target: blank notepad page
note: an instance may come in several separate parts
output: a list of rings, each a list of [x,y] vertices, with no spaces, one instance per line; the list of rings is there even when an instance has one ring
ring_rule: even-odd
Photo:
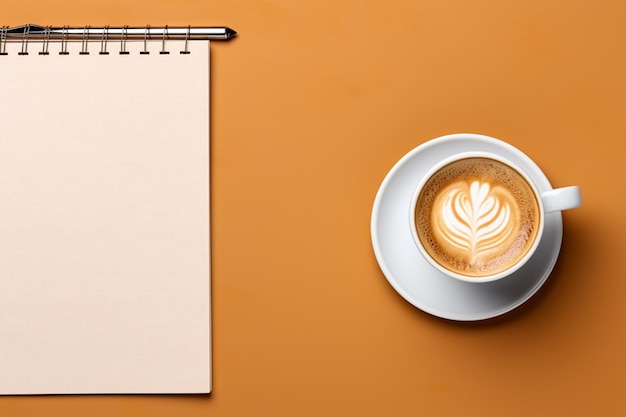
[[[81,43],[68,43],[68,55],[59,55],[61,44],[49,43],[49,55],[38,55],[38,44],[32,42],[29,55],[19,55],[20,44],[7,44],[7,56],[0,56],[0,394],[141,393],[205,393],[210,391],[209,176],[209,46],[207,41],[189,42],[190,54],[180,54],[185,42],[167,42],[171,54],[160,54],[162,42],[148,42],[146,55],[143,42],[127,42],[125,56],[111,46],[109,55],[100,55],[97,50],[81,56]]]

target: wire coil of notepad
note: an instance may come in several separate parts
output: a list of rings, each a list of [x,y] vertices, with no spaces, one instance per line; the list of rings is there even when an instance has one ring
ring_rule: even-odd
[[[157,40],[161,42],[160,54],[169,54],[165,44],[170,40],[184,40],[184,47],[179,53],[189,55],[188,42],[194,40],[230,40],[238,33],[227,27],[203,27],[181,26],[171,27],[167,25],[162,27],[153,27],[149,25],[142,27],[131,27],[127,25],[120,27],[93,27],[89,26],[79,27],[62,26],[58,27],[27,24],[22,26],[14,27],[0,26],[0,56],[8,55],[6,46],[9,42],[22,44],[18,55],[29,55],[29,45],[34,41],[42,43],[38,55],[49,55],[49,42],[57,42],[61,44],[59,55],[69,55],[68,42],[81,42],[80,55],[89,55],[89,43],[100,43],[99,54],[108,56],[110,41],[119,41],[119,53],[123,55],[130,54],[126,47],[127,41],[143,41],[144,48],[139,54],[149,54],[147,46],[148,42]]]

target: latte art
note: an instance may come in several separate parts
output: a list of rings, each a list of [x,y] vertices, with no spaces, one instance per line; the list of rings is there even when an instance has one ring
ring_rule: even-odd
[[[536,239],[540,219],[539,206],[533,189],[517,171],[505,164],[496,160],[480,157],[471,157],[450,163],[433,174],[425,183],[418,196],[414,212],[416,232],[421,245],[433,260],[447,270],[470,277],[486,277],[504,271],[518,263],[532,248]]]
[[[432,221],[438,225],[434,229],[437,238],[442,239],[465,255],[466,260],[470,263],[475,263],[483,258],[488,256],[501,245],[511,238],[516,228],[516,223],[512,217],[513,213],[518,211],[514,199],[501,187],[493,187],[489,184],[475,181],[469,185],[465,182],[454,184],[441,192],[440,196],[441,202],[435,201],[435,207],[441,208],[432,212]]]

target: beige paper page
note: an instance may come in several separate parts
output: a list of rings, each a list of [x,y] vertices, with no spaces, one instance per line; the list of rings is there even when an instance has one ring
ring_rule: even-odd
[[[127,42],[128,55],[119,55],[120,42],[108,43],[109,55],[99,55],[100,42],[89,43],[89,55],[80,55],[81,42],[68,44],[69,55],[58,55],[62,45],[50,42],[48,56],[39,56],[42,44],[30,42],[27,56],[18,56],[21,44],[7,44],[8,56],[0,56],[0,394],[141,393],[205,393],[210,391],[209,180],[209,42],[189,42],[190,55],[179,54],[185,42],[166,42],[170,55],[159,54],[161,41],[148,43],[150,54],[142,56],[143,42]]]

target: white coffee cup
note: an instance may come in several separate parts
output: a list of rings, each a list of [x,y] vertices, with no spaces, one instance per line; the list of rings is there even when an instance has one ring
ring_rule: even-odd
[[[417,186],[411,199],[409,219],[413,240],[423,256],[432,266],[448,276],[465,282],[476,283],[492,282],[510,276],[532,258],[544,233],[545,217],[547,213],[575,208],[581,205],[581,195],[578,186],[565,187],[540,192],[528,173],[506,158],[493,152],[470,152],[457,153],[442,160],[429,170]],[[445,252],[441,248],[447,245],[454,251],[442,257],[450,260],[448,266],[434,258],[421,240],[416,219],[416,212],[418,201],[425,191],[425,186],[431,187],[432,181],[441,182],[438,178],[444,175],[442,169],[459,165],[474,163],[477,157],[482,161],[494,161],[493,165],[502,164],[518,174],[525,182],[530,190],[525,195],[534,200],[534,203],[508,198],[501,192],[503,187],[491,189],[488,184],[475,181],[447,197],[443,195],[448,188],[442,187],[442,197],[430,197],[438,206],[425,218],[425,214],[420,216],[422,224],[428,223],[426,228],[419,226],[422,231],[426,229],[430,230],[428,236],[437,236],[437,238],[425,239],[431,242],[438,239],[443,242],[443,246],[429,245],[430,252],[437,253]],[[469,260],[474,254],[477,237],[476,228],[469,225],[481,223],[477,220],[482,210],[491,215],[495,225],[484,235],[489,237],[490,252],[505,253],[514,252],[503,245],[520,241],[511,234],[517,232],[516,227],[511,226],[518,218],[507,214],[515,213],[521,204],[523,207],[536,205],[536,215],[526,216],[534,220],[530,229],[534,236],[531,242],[525,244],[519,255],[506,262],[497,259],[486,261],[475,261],[475,264],[508,263],[506,267],[494,268],[491,273],[488,267],[479,274],[454,267],[453,263],[467,256]],[[479,199],[487,209],[471,209]],[[501,202],[489,193],[500,192]],[[502,242],[492,236],[502,235]],[[510,238],[505,236],[507,231],[511,231]],[[436,252],[430,246],[438,246]],[[446,178],[452,178],[446,172]],[[441,233],[433,232],[441,229]]]

